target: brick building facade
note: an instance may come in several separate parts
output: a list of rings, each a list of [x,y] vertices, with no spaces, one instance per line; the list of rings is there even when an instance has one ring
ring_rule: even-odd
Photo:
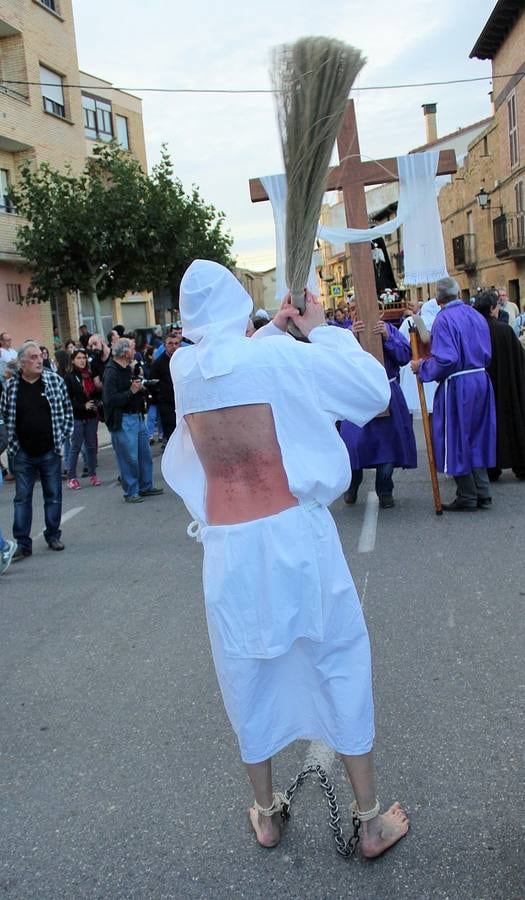
[[[96,142],[116,139],[137,158],[145,170],[147,166],[140,99],[112,88],[109,83],[79,71],[71,0],[21,0],[16,4],[7,0],[0,0],[0,330],[8,330],[12,335],[15,346],[30,337],[51,347],[54,325],[64,339],[77,336],[81,320],[92,327],[91,311],[82,297],[56,297],[52,302],[33,305],[16,303],[27,291],[29,276],[15,248],[15,238],[20,219],[6,196],[10,185],[16,183],[19,167],[28,160],[36,166],[45,161],[60,170],[68,163],[75,173],[80,171]],[[120,320],[129,328],[154,323],[153,303],[149,294],[104,301],[105,324]],[[82,90],[72,85],[83,85]]]

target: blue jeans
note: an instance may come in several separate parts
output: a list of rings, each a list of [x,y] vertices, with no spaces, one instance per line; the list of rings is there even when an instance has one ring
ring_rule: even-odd
[[[52,450],[40,456],[32,457],[20,448],[13,459],[13,469],[16,481],[16,491],[14,501],[14,514],[13,535],[19,546],[31,551],[32,545],[31,534],[33,490],[37,471],[40,477],[44,501],[45,530],[44,535],[47,542],[60,538],[61,534],[60,526],[62,509],[61,455]]]
[[[3,549],[6,542],[1,529],[0,527],[0,550]],[[3,479],[1,467],[0,468],[0,488],[3,484]]]
[[[392,495],[393,491],[393,476],[394,466],[390,463],[376,465],[375,491],[378,496],[387,495]],[[363,479],[363,469],[354,469],[352,473],[351,491],[355,489],[356,493]]]
[[[147,416],[147,427],[148,437],[152,438],[156,431],[158,436],[162,437],[162,428],[159,410],[157,404],[151,404],[148,409]]]
[[[125,497],[135,497],[141,492],[151,489],[153,485],[152,479],[153,473],[152,459],[144,417],[138,414],[128,414],[124,413],[122,419],[122,426],[120,430],[111,432],[112,445],[116,456]]]
[[[88,475],[94,475],[96,470],[98,417],[85,420],[75,420],[68,461],[68,478],[76,478],[77,462],[81,447],[88,470]]]

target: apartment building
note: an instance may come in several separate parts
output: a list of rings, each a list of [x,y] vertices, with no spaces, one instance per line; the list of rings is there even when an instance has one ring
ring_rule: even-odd
[[[81,170],[96,143],[116,140],[139,160],[145,171],[147,167],[140,98],[116,89],[108,82],[79,70],[71,0],[0,0],[0,330],[8,330],[17,344],[30,337],[52,347],[53,328],[57,327],[63,339],[77,335],[81,321],[93,328],[93,317],[89,302],[80,296],[55,297],[51,302],[31,305],[17,303],[25,294],[30,278],[15,248],[16,231],[21,221],[8,199],[9,185],[16,183],[19,167],[27,161],[36,166],[45,161],[60,170],[67,164],[76,172]],[[118,321],[130,329],[155,323],[151,295],[130,296],[104,301],[103,325]]]
[[[439,197],[449,270],[457,279],[464,295],[473,294],[477,286],[489,287],[493,285],[505,287],[511,299],[524,309],[525,302],[525,8],[519,0],[498,0],[470,55],[475,58],[492,60],[494,117],[490,126],[470,145],[464,166],[459,170],[451,185]]]

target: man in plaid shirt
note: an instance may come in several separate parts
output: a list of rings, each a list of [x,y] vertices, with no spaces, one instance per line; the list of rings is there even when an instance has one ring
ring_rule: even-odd
[[[44,500],[45,529],[44,536],[50,549],[57,551],[64,550],[60,527],[62,508],[61,452],[64,441],[73,431],[73,410],[63,378],[43,367],[43,357],[39,345],[27,340],[18,351],[19,372],[5,386],[0,408],[8,433],[8,452],[12,459],[16,485],[13,532],[17,545],[13,561],[32,555],[31,527],[33,490],[37,472],[40,476]]]

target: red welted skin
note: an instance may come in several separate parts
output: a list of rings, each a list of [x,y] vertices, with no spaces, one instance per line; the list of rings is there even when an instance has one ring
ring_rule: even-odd
[[[206,475],[206,516],[209,525],[227,525],[245,522],[276,514],[298,504],[298,500],[290,491],[275,428],[271,407],[265,403],[224,408],[205,412],[187,414],[185,418],[198,456]]]

